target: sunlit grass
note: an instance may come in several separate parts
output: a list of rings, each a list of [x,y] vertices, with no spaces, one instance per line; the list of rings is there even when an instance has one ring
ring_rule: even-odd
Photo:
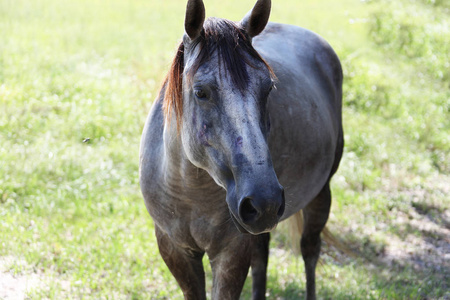
[[[0,172],[0,256],[17,257],[7,268],[18,276],[32,272],[40,275],[43,283],[29,291],[32,299],[51,298],[178,299],[182,297],[175,281],[159,256],[151,220],[143,204],[138,185],[138,149],[143,123],[183,32],[185,1],[56,1],[52,0],[20,1],[0,1]],[[382,255],[391,240],[432,234],[415,227],[396,223],[397,215],[407,215],[411,209],[426,211],[442,226],[441,215],[450,209],[445,182],[449,181],[450,141],[448,71],[448,44],[444,38],[447,31],[444,4],[414,1],[415,10],[425,12],[412,22],[400,9],[402,1],[395,3],[386,11],[386,2],[372,3],[351,0],[331,1],[290,1],[273,2],[272,20],[307,27],[324,36],[338,52],[344,67],[344,117],[346,148],[341,167],[333,182],[334,201],[330,223],[331,230],[360,254],[360,258],[337,261],[326,255],[318,271],[318,292],[320,297],[336,299],[396,299],[429,297],[438,298],[447,295],[444,279],[448,271],[416,270],[404,262],[378,264],[372,261]],[[269,299],[295,299],[306,292],[302,259],[290,254],[283,232],[277,232],[272,240],[268,290]],[[253,1],[205,1],[208,15],[239,20],[254,5]],[[250,296],[250,282],[246,283],[243,299]],[[397,24],[407,31],[395,31]]]

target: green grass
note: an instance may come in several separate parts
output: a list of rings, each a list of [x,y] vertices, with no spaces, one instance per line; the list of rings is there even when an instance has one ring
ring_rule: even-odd
[[[182,296],[174,280],[159,256],[151,220],[143,204],[138,185],[138,149],[143,123],[183,32],[185,1],[105,1],[5,0],[0,3],[0,176],[0,257],[14,257],[4,268],[20,278],[35,272],[43,282],[28,291],[29,298],[144,299],[178,299]],[[428,299],[448,298],[450,269],[439,263],[449,244],[450,121],[449,32],[448,16],[450,7],[446,1],[407,0],[361,2],[353,0],[288,1],[273,2],[272,21],[299,25],[314,30],[326,38],[338,52],[344,68],[344,119],[346,147],[341,167],[333,182],[334,201],[330,223],[331,230],[357,252],[358,258],[347,258],[327,245],[318,270],[318,291],[320,299]],[[270,299],[296,299],[306,292],[301,258],[290,254],[285,230],[274,233],[270,262],[268,292]],[[228,1],[206,0],[207,15],[239,20],[253,5],[253,1]],[[250,298],[250,282],[246,282],[243,299]],[[396,250],[406,255],[395,256]]]

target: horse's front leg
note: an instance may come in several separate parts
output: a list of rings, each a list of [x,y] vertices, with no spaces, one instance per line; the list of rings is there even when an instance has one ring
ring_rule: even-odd
[[[252,250],[251,269],[253,282],[252,283],[252,300],[262,300],[266,299],[265,295],[266,291],[267,271],[269,252],[270,233],[264,233],[253,237],[254,241],[252,244]]]
[[[209,254],[213,276],[212,300],[223,300],[221,299],[232,300],[239,299],[241,293],[249,270],[251,259],[252,250],[251,249],[251,238],[249,235],[248,238],[240,238],[224,247],[223,250],[217,253]]]
[[[185,299],[199,300],[206,299],[205,284],[205,276],[202,261],[202,259],[204,252],[189,251],[176,245],[172,242],[167,234],[166,234],[155,225],[155,229],[159,250],[162,257],[171,272],[177,281],[184,295]]]

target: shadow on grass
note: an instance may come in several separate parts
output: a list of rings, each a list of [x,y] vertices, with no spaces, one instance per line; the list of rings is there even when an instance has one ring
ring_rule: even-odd
[[[393,212],[402,216],[402,221],[396,220],[388,225],[380,238],[380,234],[342,231],[337,235],[354,253],[356,257],[349,257],[331,246],[324,243],[320,264],[317,269],[318,279],[317,286],[318,298],[325,299],[450,299],[450,263],[448,255],[450,251],[450,236],[446,221],[447,211],[429,205],[421,204],[413,204],[407,212]],[[268,274],[268,299],[303,299],[305,295],[305,283],[301,256],[299,259],[299,271],[284,283],[280,284],[280,275]],[[251,280],[247,281],[241,299],[251,299]],[[286,251],[284,255],[293,255]],[[278,268],[284,268],[281,264]]]
[[[431,222],[432,222],[439,226],[443,226],[448,229],[450,229],[450,219],[445,218],[445,209],[442,208],[437,206],[426,203],[424,203],[416,201],[417,202],[412,202],[412,206],[418,214],[422,215],[424,217]]]
[[[267,299],[279,299],[288,300],[301,299],[305,299],[306,295],[305,290],[305,285],[299,285],[295,282],[290,282],[282,287],[277,285],[279,278],[276,276],[268,275],[267,280],[267,284],[266,295]],[[241,295],[240,299],[251,299],[252,292],[251,289],[251,284],[252,282],[251,277],[248,277]],[[302,276],[301,272],[299,275]]]
[[[416,203],[406,212],[397,212],[401,220],[396,220],[390,224],[383,234],[383,239],[369,233],[364,234],[349,232],[340,232],[339,237],[345,241],[357,256],[356,262],[350,258],[336,253],[336,249],[326,245],[324,251],[324,260],[327,264],[343,266],[354,264],[354,268],[359,269],[369,278],[368,286],[378,292],[373,295],[360,295],[354,299],[366,298],[397,299],[450,299],[450,262],[448,256],[450,252],[450,233],[445,210],[423,203]],[[323,295],[332,295],[333,299],[342,298],[326,288]]]

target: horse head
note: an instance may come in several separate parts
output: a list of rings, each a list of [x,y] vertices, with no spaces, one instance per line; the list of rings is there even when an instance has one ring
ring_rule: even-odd
[[[177,55],[179,61],[174,63],[168,79],[168,89],[166,93],[166,117],[173,111],[176,115],[178,128],[184,151],[192,164],[207,171],[217,184],[223,187],[227,192],[226,200],[233,220],[241,232],[257,234],[272,230],[277,224],[283,214],[285,205],[284,193],[275,173],[268,145],[268,137],[270,129],[270,120],[267,107],[268,98],[274,84],[274,75],[271,69],[252,46],[252,38],[261,33],[268,21],[271,4],[270,0],[259,0],[251,11],[238,23],[222,19],[210,18],[205,21],[205,9],[202,0],[188,0],[185,23],[185,34]]]

